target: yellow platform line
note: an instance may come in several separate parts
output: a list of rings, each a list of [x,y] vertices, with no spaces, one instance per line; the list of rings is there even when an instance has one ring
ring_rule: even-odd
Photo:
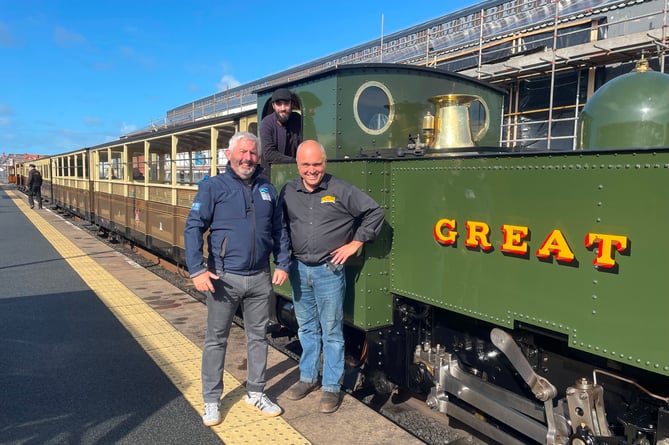
[[[201,375],[201,350],[148,305],[58,231],[36,211],[30,209],[17,192],[9,193],[17,206],[107,307],[169,378],[197,412],[202,406],[200,381]],[[267,418],[247,406],[244,400],[246,390],[232,375],[224,371],[224,392],[221,408],[224,419],[223,423],[211,429],[228,445],[245,443],[252,444],[267,442],[290,445],[309,444],[308,440],[280,417]]]

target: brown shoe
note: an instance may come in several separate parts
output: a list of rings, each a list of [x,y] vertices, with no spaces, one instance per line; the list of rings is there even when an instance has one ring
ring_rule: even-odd
[[[290,400],[299,400],[305,397],[309,393],[320,386],[317,382],[311,383],[299,381],[291,387],[287,392],[286,397]]]
[[[333,413],[338,409],[340,401],[340,392],[334,393],[336,392],[323,391],[322,396],[319,407],[319,411],[322,413]]]

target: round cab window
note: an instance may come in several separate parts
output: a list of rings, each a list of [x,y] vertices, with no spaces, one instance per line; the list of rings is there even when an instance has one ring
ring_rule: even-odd
[[[382,133],[388,129],[394,117],[394,108],[391,94],[387,88],[382,84],[378,82],[367,82],[360,87],[356,93],[354,100],[354,116],[359,126],[367,133],[376,135]]]

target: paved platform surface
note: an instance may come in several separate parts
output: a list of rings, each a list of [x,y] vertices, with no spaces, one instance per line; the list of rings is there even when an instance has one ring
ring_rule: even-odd
[[[129,440],[120,429],[115,440],[57,442],[50,443],[149,443],[211,443],[211,431],[217,436],[216,441],[231,445],[240,443],[385,444],[420,444],[424,443],[349,395],[344,396],[340,409],[332,414],[318,413],[319,392],[314,392],[301,401],[289,401],[283,393],[299,378],[296,362],[278,351],[269,349],[266,392],[284,408],[282,417],[267,419],[243,407],[243,383],[246,377],[246,356],[244,331],[236,326],[232,329],[226,364],[223,424],[210,429],[202,426],[199,416],[202,406],[199,382],[200,356],[206,322],[206,308],[204,304],[136,263],[53,211],[28,209],[25,195],[6,186],[0,193],[0,212],[4,213],[0,227],[3,240],[11,239],[10,251],[16,252],[0,265],[0,280],[14,282],[11,303],[24,324],[31,323],[29,314],[35,296],[45,294],[40,290],[46,281],[53,285],[47,296],[55,302],[49,306],[63,316],[91,304],[105,308],[89,326],[91,332],[107,328],[96,319],[105,318],[128,335],[125,344],[97,343],[94,336],[82,346],[97,357],[88,357],[76,366],[97,371],[96,366],[120,365],[120,369],[110,373],[126,373],[115,389],[105,388],[108,401],[168,392],[153,383],[160,380],[172,385],[170,410],[166,420],[178,413],[187,415],[183,425],[163,430],[161,421],[156,421],[150,442]],[[18,440],[28,436],[19,435],[16,441],[4,442],[6,431],[41,429],[43,420],[38,408],[32,420],[33,405],[20,414],[5,417],[5,413],[23,404],[22,393],[16,392],[9,404],[4,394],[0,403],[0,443],[49,443],[45,441]],[[153,374],[145,372],[127,373],[127,354],[134,344],[142,347],[133,353],[152,360],[147,366],[154,369]],[[158,407],[151,411],[115,414],[120,417],[135,415],[135,428],[148,428]],[[48,360],[62,360],[68,355],[43,343],[37,346],[48,352]],[[102,390],[97,386],[78,389],[95,400],[96,391]],[[26,251],[48,252],[47,257],[24,256]],[[12,379],[5,380],[4,365],[0,370],[0,384],[11,385]],[[68,377],[70,386],[75,388],[79,375],[75,373]],[[101,406],[97,416],[101,423],[109,411]],[[0,355],[10,350],[20,351],[22,347],[8,348],[0,343]],[[82,435],[88,434],[89,426],[78,425]],[[15,335],[17,344],[24,341],[26,334]],[[70,393],[63,398],[73,399],[82,395]],[[86,335],[87,331],[73,331],[70,335]],[[20,284],[28,280],[36,285],[27,287]],[[59,329],[82,321],[71,320]],[[13,317],[3,309],[3,320]],[[8,307],[6,297],[0,303]],[[37,363],[46,357],[35,357]],[[119,322],[114,324],[110,313]],[[79,291],[80,298],[71,297]],[[36,364],[35,373],[41,372]],[[16,422],[26,422],[23,427]]]

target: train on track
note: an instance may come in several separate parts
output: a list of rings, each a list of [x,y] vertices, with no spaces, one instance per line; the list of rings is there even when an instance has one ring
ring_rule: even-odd
[[[566,152],[530,152],[500,145],[504,91],[483,82],[437,69],[395,64],[342,65],[283,85],[294,92],[294,108],[302,114],[304,139],[319,139],[328,151],[328,171],[359,186],[386,209],[386,222],[379,239],[367,245],[346,264],[347,386],[371,385],[382,394],[403,386],[424,395],[427,404],[499,443],[669,445],[669,348],[666,341],[669,312],[664,244],[669,208],[664,188],[669,182],[669,75],[643,70],[619,76],[599,89],[580,114],[579,150]],[[224,168],[222,151],[235,131],[256,131],[259,120],[268,112],[271,90],[259,90],[256,109],[203,120],[179,128],[147,133],[35,161],[44,178],[43,194],[51,203],[98,225],[102,229],[183,264],[183,226],[199,180]],[[278,319],[288,328],[295,326],[289,286],[276,287]],[[298,174],[295,164],[273,164],[270,175],[278,188]],[[16,179],[21,188],[26,182],[25,171]]]

